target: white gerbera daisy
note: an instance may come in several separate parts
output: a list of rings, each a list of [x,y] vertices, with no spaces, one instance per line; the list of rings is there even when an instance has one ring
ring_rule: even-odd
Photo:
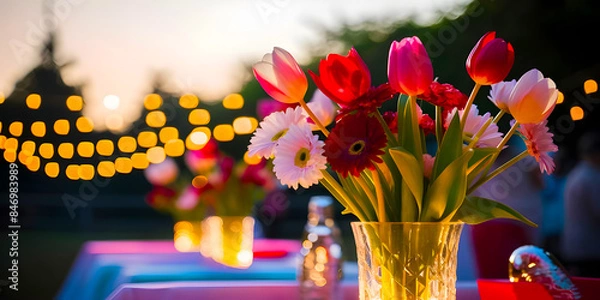
[[[291,126],[286,134],[280,139],[278,144],[275,148],[275,157],[273,161],[273,169],[277,178],[279,179],[281,183],[293,188],[297,189],[299,185],[305,188],[317,183],[323,176],[321,170],[326,169],[326,158],[323,154],[323,150],[324,142],[319,140],[317,135],[313,135],[309,124],[305,123],[297,126]]]
[[[302,108],[298,106],[295,108],[289,108],[284,112],[280,111],[272,113],[268,116],[259,124],[259,128],[255,131],[248,147],[249,152],[249,156],[253,156],[257,155],[269,159],[274,153],[274,149],[279,139],[284,136],[292,125],[306,124],[306,117],[304,116]]]
[[[491,117],[489,112],[483,115],[478,115],[479,112],[477,106],[473,104],[466,119],[464,129],[464,133],[471,137],[478,133],[478,132]],[[497,147],[503,138],[503,133],[499,131],[498,126],[492,122],[481,135],[474,147],[480,148]],[[445,126],[447,128],[456,112],[456,108],[454,108],[450,114],[449,113],[446,119]],[[458,115],[462,118],[464,110],[460,110]]]

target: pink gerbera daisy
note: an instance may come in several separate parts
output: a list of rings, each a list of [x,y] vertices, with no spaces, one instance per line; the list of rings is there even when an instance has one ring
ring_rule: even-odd
[[[275,157],[273,160],[273,171],[281,183],[293,188],[297,189],[299,185],[305,188],[317,183],[323,177],[322,170],[326,169],[326,159],[323,155],[323,142],[319,140],[317,135],[313,135],[309,123],[305,123],[295,126],[291,126],[285,135],[279,141],[275,149]]]
[[[555,164],[552,158],[548,153],[558,151],[558,147],[554,143],[552,138],[553,134],[549,132],[547,125],[547,119],[541,123],[535,124],[520,124],[517,130],[522,134],[529,154],[536,159],[540,166],[540,171],[550,174],[555,170]]]

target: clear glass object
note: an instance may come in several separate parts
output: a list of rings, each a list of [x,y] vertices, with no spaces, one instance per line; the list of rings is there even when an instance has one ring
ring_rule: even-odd
[[[359,296],[360,300],[382,299],[386,300],[397,299],[419,299],[452,300],[456,299],[456,272],[458,247],[463,223],[409,222],[352,222],[351,224],[355,240],[359,275]]]
[[[300,299],[305,300],[327,300],[342,299],[341,295],[340,282],[343,276],[343,270],[342,239],[340,230],[334,219],[334,199],[328,196],[314,196],[310,198],[308,208],[308,219],[301,239],[302,243],[297,276],[299,281]]]
[[[251,266],[253,262],[253,251],[254,231],[255,221],[253,217],[247,216],[209,216],[203,222],[203,238],[200,251],[203,256],[208,257],[221,264],[234,268],[245,269]]]

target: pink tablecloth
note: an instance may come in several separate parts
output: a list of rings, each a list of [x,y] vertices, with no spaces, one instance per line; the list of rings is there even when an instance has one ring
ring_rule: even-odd
[[[299,299],[298,292],[298,287],[296,283],[292,281],[214,281],[210,282],[172,282],[158,283],[126,284],[122,285],[106,299],[113,300],[135,300],[142,299],[146,300],[161,299],[176,299],[181,300],[192,299],[196,300],[201,299],[233,299],[256,300],[294,300]],[[477,282],[471,281],[457,283],[457,300],[480,300],[479,296],[476,283]],[[338,300],[358,300],[358,290],[356,282],[346,281],[342,283],[342,297]]]

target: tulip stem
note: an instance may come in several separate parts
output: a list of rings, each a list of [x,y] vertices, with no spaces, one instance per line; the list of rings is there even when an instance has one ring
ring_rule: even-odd
[[[503,148],[515,132],[517,128],[520,124],[517,122],[515,122],[508,132],[506,134],[500,143],[497,147],[498,150],[502,151]]]
[[[376,170],[372,170],[372,174],[375,188],[377,200],[378,221],[381,222],[387,222],[387,218],[385,208],[385,201],[383,193],[379,175]]]
[[[441,106],[436,105],[435,108],[435,134],[438,146],[438,148],[441,144],[442,136],[444,132],[443,131],[443,121],[444,123],[443,116],[443,111]]]
[[[496,124],[497,124],[502,117],[503,117],[506,112],[505,111],[501,109],[495,117],[494,116],[493,123]]]
[[[479,180],[472,186],[468,189],[467,194],[468,195],[473,192],[482,185],[496,176],[501,173],[505,171],[505,170],[529,155],[528,150],[525,150],[519,154],[493,171],[483,177]]]
[[[466,120],[469,114],[470,109],[478,92],[481,87],[481,84],[477,83],[476,83],[469,97],[464,109],[460,124],[461,124],[461,130],[463,130],[466,122]]]
[[[472,138],[472,139],[468,146],[467,150],[469,150],[473,148],[487,129],[492,122],[493,121],[492,118],[489,118],[478,131]]]
[[[307,105],[305,101],[302,98],[299,102],[299,103],[304,110],[306,111],[309,116],[313,121],[317,127],[321,130],[326,137],[329,135],[329,132],[312,111]]]

